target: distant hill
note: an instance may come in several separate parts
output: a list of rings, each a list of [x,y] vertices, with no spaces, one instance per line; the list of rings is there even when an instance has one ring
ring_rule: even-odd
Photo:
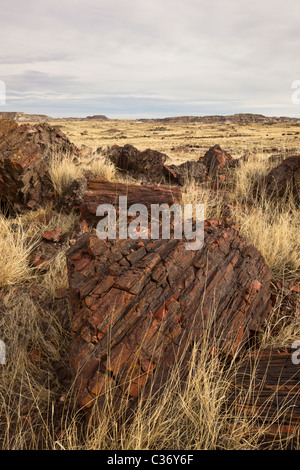
[[[282,117],[267,117],[261,114],[241,113],[242,114],[226,115],[225,116],[219,115],[197,116],[187,116],[171,117],[151,119],[139,119],[140,121],[145,122],[175,123],[218,123],[229,123],[238,124],[261,123],[265,124],[284,123],[300,123],[300,118]]]
[[[104,115],[87,116],[86,118],[76,118],[72,117],[64,118],[54,118],[46,115],[38,114],[28,114],[21,112],[0,112],[0,119],[10,119],[17,122],[37,122],[68,121],[73,121],[96,120],[100,120],[102,121],[109,119]]]
[[[227,115],[187,116],[144,119],[138,119],[136,121],[154,123],[201,123],[214,124],[218,123],[223,124],[245,124],[258,123],[265,124],[288,123],[300,123],[300,118],[295,118],[280,116],[282,117],[267,117],[261,114],[241,113],[239,114]],[[73,117],[61,118],[56,118],[40,114],[28,114],[21,112],[0,112],[0,119],[11,119],[17,122],[26,122],[33,121],[31,122],[74,121],[106,121],[110,119],[104,115],[98,115],[88,116],[84,118]]]
[[[21,122],[35,121],[37,122],[52,121],[56,118],[52,118],[46,115],[34,114],[26,114],[22,112],[0,112],[0,118],[3,119],[10,119],[14,121]]]

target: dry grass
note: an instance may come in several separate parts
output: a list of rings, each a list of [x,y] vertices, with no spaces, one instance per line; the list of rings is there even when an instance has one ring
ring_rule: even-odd
[[[68,355],[70,340],[70,313],[66,299],[58,300],[55,296],[58,290],[67,287],[65,252],[69,242],[69,236],[78,220],[75,214],[66,215],[46,208],[13,218],[0,217],[0,239],[2,250],[0,264],[1,300],[0,307],[0,337],[7,345],[7,365],[0,368],[0,444],[2,449],[86,449],[134,450],[145,449],[257,449],[268,423],[253,431],[257,415],[248,416],[240,406],[227,406],[227,397],[237,377],[237,363],[224,361],[219,355],[210,353],[218,348],[218,340],[207,333],[194,350],[183,388],[178,377],[182,367],[180,360],[176,363],[162,393],[152,400],[141,401],[130,420],[125,415],[126,402],[116,410],[113,389],[106,390],[106,407],[94,411],[94,425],[83,420],[82,411],[75,406],[75,392],[72,379],[58,377],[58,363],[62,365],[66,375],[70,374]],[[183,203],[205,204],[205,218],[221,216],[224,202],[236,203],[233,216],[239,223],[241,234],[261,251],[277,279],[299,280],[300,213],[291,200],[275,204],[264,197],[249,208],[245,203],[249,201],[255,182],[270,169],[264,147],[277,146],[284,150],[288,147],[298,145],[298,138],[280,135],[288,129],[282,125],[271,126],[267,129],[253,124],[250,129],[243,126],[177,125],[163,124],[165,130],[158,130],[155,123],[140,124],[122,121],[103,123],[65,123],[63,129],[77,145],[84,143],[95,148],[100,144],[108,147],[126,135],[119,145],[130,142],[141,150],[149,147],[168,153],[174,163],[199,158],[208,147],[217,143],[236,156],[242,155],[248,150],[256,153],[256,157],[236,170],[232,192],[213,191],[206,185],[197,186],[191,177],[183,192]],[[117,178],[114,167],[105,160],[105,150],[103,155],[76,159],[56,156],[51,161],[50,173],[54,189],[59,196],[73,181],[88,171],[111,180]],[[289,346],[300,337],[300,324],[296,316],[282,316],[279,304],[265,327],[260,339],[260,347]],[[40,242],[43,232],[60,226],[67,238],[49,269],[39,274],[30,266],[30,253]],[[200,142],[204,147],[193,151],[187,145]],[[33,280],[38,292],[34,297],[30,290],[30,285]],[[249,138],[237,139],[234,134],[248,134]],[[88,136],[81,136],[82,130],[88,130]],[[278,445],[285,449],[287,441]],[[296,131],[297,127],[289,126],[289,130]],[[221,140],[217,142],[215,135],[219,135]],[[250,395],[242,398],[247,401]]]
[[[192,204],[194,208],[198,204],[204,204],[204,219],[213,218],[219,218],[222,213],[222,205],[224,201],[222,193],[216,191],[212,191],[209,187],[209,185],[203,184],[198,186],[192,178],[188,182],[183,189],[182,202],[184,204]]]
[[[115,389],[108,387],[105,393],[105,405],[100,408],[94,407],[92,421],[82,420],[82,414],[74,405],[75,396],[72,381],[65,390],[55,382],[53,364],[62,359],[68,347],[69,338],[61,323],[61,313],[54,309],[48,311],[49,317],[44,318],[36,304],[25,291],[18,296],[12,289],[3,300],[9,311],[0,323],[2,337],[6,338],[10,354],[8,365],[0,370],[0,415],[1,449],[112,450],[197,450],[202,449],[245,450],[258,449],[263,436],[272,422],[276,422],[281,410],[253,432],[258,416],[257,412],[250,415],[244,412],[241,405],[251,398],[251,390],[228,407],[227,399],[236,381],[237,367],[234,361],[229,364],[215,353],[211,355],[212,347],[215,352],[218,347],[218,340],[207,330],[200,342],[196,344],[190,359],[184,384],[180,380],[183,365],[180,360],[175,364],[163,389],[149,399],[141,400],[132,415],[126,414],[126,399],[121,406],[116,407]]]
[[[50,177],[54,190],[58,196],[61,196],[67,188],[71,185],[73,181],[82,176],[82,169],[78,166],[73,158],[69,156],[65,156],[53,155],[50,162],[49,173]]]
[[[234,185],[234,191],[231,198],[235,201],[243,202],[247,202],[252,199],[252,195],[254,194],[254,187],[257,182],[270,171],[271,166],[266,155],[262,153],[254,154],[254,157],[243,163],[240,167],[236,168],[235,172]]]
[[[49,174],[55,193],[60,197],[72,183],[75,180],[82,177],[86,174],[89,173],[96,176],[100,176],[110,181],[114,181],[116,179],[117,171],[113,164],[102,155],[94,156],[85,156],[80,159],[67,155],[59,156],[55,155],[51,159],[50,163]]]
[[[117,178],[117,171],[115,166],[108,160],[102,155],[98,155],[97,157],[86,158],[81,160],[81,167],[84,172],[89,172],[96,176],[100,176],[110,181],[115,181]]]
[[[33,276],[33,272],[28,262],[29,256],[32,251],[37,244],[37,233],[35,232],[29,236],[24,229],[21,218],[20,216],[12,220],[7,218],[0,214],[0,244],[2,248],[0,263],[0,287],[14,285],[29,279]]]

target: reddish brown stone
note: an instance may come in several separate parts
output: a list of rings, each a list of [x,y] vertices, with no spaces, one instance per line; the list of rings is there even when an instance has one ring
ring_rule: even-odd
[[[219,145],[215,145],[215,146],[210,148],[206,153],[203,159],[201,157],[200,161],[204,161],[203,162],[207,169],[208,174],[213,177],[223,172],[228,167],[234,166],[234,161],[233,157],[224,151]]]
[[[149,209],[152,204],[166,204],[170,205],[181,202],[182,194],[180,190],[176,188],[171,188],[164,186],[152,186],[127,184],[116,182],[110,182],[102,178],[86,177],[88,178],[81,178],[75,181],[66,192],[61,199],[60,204],[66,210],[76,209],[80,211],[82,218],[88,222],[96,222],[100,218],[96,216],[96,212],[99,205],[107,203],[118,207],[119,200],[119,196],[127,196],[127,208],[136,203],[143,204]]]
[[[100,241],[94,232],[83,235],[67,253],[67,257],[72,311],[72,341],[70,357],[74,372],[77,376],[78,401],[81,406],[91,406],[98,391],[104,391],[108,377],[120,391],[120,396],[128,393],[130,397],[136,397],[143,385],[147,385],[158,364],[164,364],[157,369],[167,373],[177,354],[181,355],[185,348],[201,338],[204,329],[210,326],[219,338],[224,352],[231,354],[243,346],[254,333],[259,331],[261,324],[271,312],[270,289],[271,272],[259,252],[240,237],[232,221],[212,219],[205,222],[205,243],[202,249],[195,251],[186,250],[185,240],[132,240]]]
[[[281,198],[288,197],[291,192],[296,203],[299,204],[300,200],[300,156],[291,156],[283,161],[280,165],[272,169],[270,173],[259,181],[254,190],[254,196],[258,198],[263,190],[269,197],[274,197]]]
[[[290,290],[294,292],[300,293],[300,285],[297,285],[290,287]]]
[[[108,157],[114,164],[117,168],[128,173],[137,178],[144,177],[150,181],[163,182],[164,178],[163,174],[164,164],[168,157],[167,155],[152,149],[147,149],[144,151],[140,151],[131,145],[127,144],[123,147],[114,146],[109,153]]]
[[[164,165],[163,173],[167,181],[172,184],[177,184],[182,186],[190,181],[194,181],[200,183],[206,181],[207,177],[207,171],[205,166],[202,162],[198,161],[187,161],[177,166],[175,165]]]
[[[247,418],[253,430],[265,429],[263,440],[276,443],[276,437],[281,444],[286,437],[295,437],[295,442],[299,441],[300,433],[300,365],[293,362],[293,353],[299,358],[296,350],[289,348],[275,348],[250,352],[239,366],[235,382],[234,390],[229,399],[229,404],[242,413],[243,419]]]
[[[33,126],[29,124],[18,125],[17,123],[9,120],[0,120],[0,192],[1,202],[9,204],[16,210],[27,208],[36,208],[49,202],[54,196],[48,175],[49,161],[52,156],[64,154],[69,155],[79,154],[78,150],[67,138],[62,132],[45,123]]]
[[[59,242],[61,238],[62,234],[62,228],[58,227],[51,230],[43,232],[43,239],[54,242]]]

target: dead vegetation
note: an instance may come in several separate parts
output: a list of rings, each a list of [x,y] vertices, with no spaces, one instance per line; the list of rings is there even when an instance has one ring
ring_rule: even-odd
[[[0,337],[7,345],[7,364],[0,367],[0,445],[2,449],[110,450],[171,449],[259,449],[270,424],[270,420],[256,427],[257,415],[249,415],[240,407],[228,406],[227,398],[236,379],[238,368],[234,360],[229,363],[211,350],[218,351],[218,339],[207,333],[195,347],[187,373],[184,388],[179,379],[180,361],[175,366],[163,393],[142,401],[130,417],[126,411],[126,402],[117,411],[114,406],[114,388],[105,390],[105,407],[97,410],[95,405],[93,420],[88,421],[76,406],[74,382],[68,361],[70,338],[70,313],[67,294],[68,283],[65,258],[65,253],[72,242],[72,235],[79,222],[78,215],[62,213],[51,206],[19,215],[0,215],[0,244],[2,248],[0,262]],[[297,136],[288,136],[284,124],[265,127],[252,124],[250,129],[241,129],[250,136],[243,141],[232,136],[242,132],[235,126],[227,126],[225,131],[210,125],[166,125],[161,131],[153,125],[119,121],[97,123],[64,123],[64,131],[78,145],[83,143],[94,148],[103,145],[103,154],[97,157],[67,158],[56,155],[52,158],[49,172],[54,190],[59,197],[73,181],[88,172],[116,182],[120,177],[114,166],[105,159],[105,149],[126,135],[128,141],[142,150],[151,147],[167,153],[174,163],[199,158],[199,139],[205,150],[222,137],[222,145],[236,157],[251,151],[255,156],[234,170],[233,182],[224,189],[212,188],[207,184],[197,185],[191,176],[183,191],[183,203],[205,204],[205,218],[218,218],[229,214],[239,225],[242,236],[259,249],[273,273],[274,281],[289,286],[300,285],[300,211],[291,198],[282,203],[263,197],[253,202],[253,190],[257,181],[269,171],[272,165],[268,159],[270,153],[262,151],[274,147],[284,151],[291,147],[299,147]],[[287,294],[280,292],[274,305],[272,318],[265,324],[258,342],[259,348],[289,346],[300,338],[299,301],[294,302],[288,315],[285,309]],[[63,240],[51,264],[43,270],[33,265],[31,255],[34,249],[42,243],[43,232],[57,228],[62,228]],[[299,435],[288,438],[268,443],[268,448],[299,448]],[[279,406],[277,415],[270,418],[275,423],[282,412]],[[244,396],[245,404],[250,397]]]

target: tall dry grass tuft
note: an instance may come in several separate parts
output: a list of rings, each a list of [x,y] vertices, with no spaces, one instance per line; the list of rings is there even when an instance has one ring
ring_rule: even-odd
[[[89,172],[96,176],[100,176],[110,181],[115,181],[117,178],[117,171],[115,165],[107,159],[102,155],[98,155],[97,157],[93,157],[89,159],[81,159],[81,166],[84,172]]]
[[[52,155],[49,166],[49,174],[55,193],[59,196],[61,196],[67,188],[71,185],[73,181],[82,176],[82,170],[71,156],[67,155],[59,156],[61,155]]]
[[[50,162],[49,174],[54,190],[58,196],[61,196],[74,180],[84,176],[87,172],[95,176],[100,176],[110,181],[115,181],[117,177],[117,172],[114,165],[102,155],[89,157],[87,156],[79,158],[75,158],[69,155],[53,155]]]
[[[231,196],[234,201],[247,202],[252,199],[253,194],[255,185],[258,181],[270,171],[271,166],[265,154],[261,153],[257,153],[251,158],[249,160],[244,162],[234,170],[234,183],[233,192]]]
[[[41,303],[37,299],[33,299],[29,291],[25,289],[16,289],[11,287],[6,293],[2,300],[0,324],[1,339],[6,343],[6,365],[0,367],[0,444],[2,449],[20,450],[25,449],[37,449],[49,442],[54,399],[59,391],[59,387],[55,378],[54,364],[61,359],[63,350],[66,344],[66,338],[62,324],[62,317],[63,313],[59,306],[49,305],[48,310],[44,310]],[[54,428],[51,429],[51,441],[53,444]]]
[[[33,271],[30,266],[29,261],[29,256],[33,249],[37,246],[38,240],[38,235],[35,230],[29,237],[24,230],[21,217],[17,217],[13,219],[6,218],[0,213],[0,243],[2,250],[0,260],[0,287],[12,285],[28,280],[33,277]]]
[[[182,198],[182,204],[192,204],[195,209],[196,204],[204,204],[204,219],[215,218],[219,218],[222,212],[223,196],[220,192],[211,190],[208,185],[204,184],[199,185],[191,178],[185,185],[183,189]]]
[[[240,226],[240,233],[245,238],[261,252],[273,272],[275,278],[279,279],[284,278],[293,278],[299,276],[300,268],[300,209],[296,207],[291,198],[287,204],[283,204],[278,200],[273,201],[264,197],[253,207],[247,207],[242,209],[237,206],[235,212],[235,216]]]

